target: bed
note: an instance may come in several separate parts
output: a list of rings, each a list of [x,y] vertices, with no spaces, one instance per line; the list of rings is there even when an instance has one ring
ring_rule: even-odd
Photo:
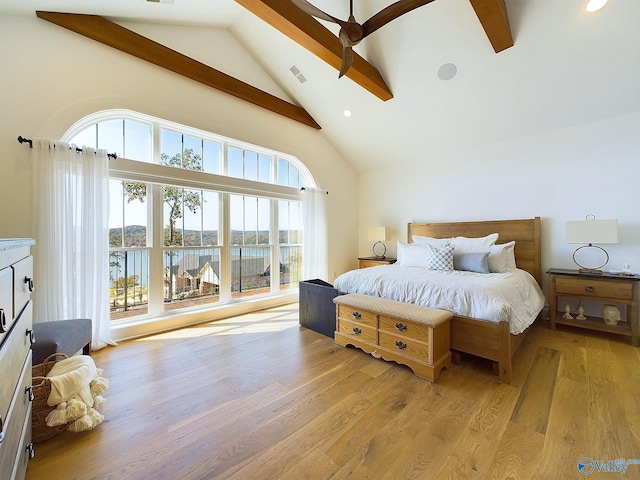
[[[405,274],[403,266],[383,266],[347,272],[336,279],[335,286],[342,293],[363,293],[452,311],[454,315],[451,325],[451,348],[454,352],[463,352],[494,361],[494,369],[502,382],[510,384],[512,375],[512,359],[527,332],[529,326],[538,315],[545,301],[540,286],[542,279],[540,217],[530,219],[436,223],[408,223],[407,244],[413,243],[414,236],[438,238],[467,237],[482,237],[498,232],[497,246],[515,241],[514,254],[516,268],[506,270],[502,276],[516,282],[525,281],[536,291],[532,294],[535,304],[521,316],[528,317],[524,322],[516,321],[522,306],[517,302],[504,308],[504,302],[509,304],[512,300],[500,298],[500,308],[496,308],[496,313],[489,313],[476,309],[465,315],[455,311],[458,307],[447,308],[447,296],[417,287],[419,275],[429,276],[435,272],[412,270],[410,282],[403,286],[401,299],[386,285]],[[473,289],[482,290],[480,282],[486,283],[489,296],[494,289],[492,285],[501,274],[486,275],[471,273],[468,277]],[[454,293],[468,287],[456,284],[467,272],[440,272],[455,286]],[[360,275],[364,283],[353,282]],[[488,299],[476,303],[491,303]]]

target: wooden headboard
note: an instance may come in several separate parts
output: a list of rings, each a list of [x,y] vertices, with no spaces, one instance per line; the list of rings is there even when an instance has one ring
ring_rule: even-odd
[[[466,222],[428,223],[408,223],[407,243],[412,243],[412,235],[446,238],[458,236],[475,237],[484,236],[493,233],[499,233],[497,244],[507,243],[515,240],[515,254],[517,267],[529,272],[536,280],[542,286],[541,248],[541,239],[540,216],[530,219],[502,220]]]

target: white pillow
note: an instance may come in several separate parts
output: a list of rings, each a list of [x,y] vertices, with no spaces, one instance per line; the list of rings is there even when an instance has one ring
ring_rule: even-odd
[[[473,251],[479,251],[482,247],[486,251],[490,246],[494,245],[498,238],[498,233],[493,233],[483,237],[474,237],[476,238],[458,236],[453,238],[451,242],[456,248],[459,247],[462,249],[472,248],[476,250]]]
[[[453,270],[453,257],[454,245],[445,245],[441,247],[430,245],[426,245],[428,252],[428,257],[427,268],[431,270],[448,271]]]
[[[515,259],[514,254],[515,241],[489,247],[489,254],[488,261],[489,271],[492,273],[502,273],[506,272],[508,268],[515,268]]]
[[[451,243],[452,238],[438,238],[422,236],[414,235],[413,234],[412,239],[415,244],[427,245],[431,245],[440,247]]]
[[[400,266],[419,267],[426,267],[428,262],[428,254],[427,245],[410,244],[409,245],[399,241],[397,243],[397,260],[396,264]]]

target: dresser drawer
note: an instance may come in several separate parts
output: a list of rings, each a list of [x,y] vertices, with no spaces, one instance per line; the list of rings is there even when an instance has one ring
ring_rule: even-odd
[[[29,398],[29,393],[26,389],[31,385],[31,357],[27,355],[27,360],[24,364],[21,372],[17,388],[12,398],[6,415],[3,419],[3,427],[4,439],[0,445],[0,464],[1,472],[5,469],[11,468],[13,470],[21,453],[23,442],[23,431],[28,420],[27,415],[30,417],[30,410],[31,402]],[[4,477],[0,475],[1,478],[14,478],[12,477]],[[3,473],[7,474],[8,470]]]
[[[338,307],[338,315],[339,319],[343,319],[360,324],[377,328],[378,323],[378,315],[372,312],[358,309],[354,307],[340,304]]]
[[[344,335],[360,341],[373,344],[377,344],[377,336],[378,332],[376,328],[347,320],[339,319],[339,332]]]
[[[385,331],[380,331],[379,345],[384,348],[394,351],[399,354],[407,356],[423,362],[431,363],[431,359],[429,357],[429,343],[417,341],[414,339],[408,338],[400,335],[396,335]]]
[[[13,282],[13,270],[9,267],[0,270],[0,345],[1,345],[14,320],[13,307],[13,296],[12,292]]]
[[[30,299],[31,293],[33,289],[33,257],[29,256],[12,265],[14,272],[14,317],[19,314]]]
[[[585,297],[603,297],[627,301],[633,301],[633,285],[628,282],[620,282],[612,280],[573,278],[558,276],[555,281],[555,286],[556,294],[570,294],[579,295]]]
[[[30,357],[32,318],[32,303],[29,302],[18,319],[6,338],[0,351],[0,415],[5,423],[9,406],[20,377],[26,359]]]
[[[416,322],[412,322],[388,316],[380,315],[379,320],[379,326],[380,330],[394,335],[398,335],[420,341],[424,342],[428,342],[429,336],[429,326],[425,324],[421,324]]]

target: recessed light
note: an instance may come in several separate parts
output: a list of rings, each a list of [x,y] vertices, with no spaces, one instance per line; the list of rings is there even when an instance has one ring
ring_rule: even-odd
[[[592,13],[597,11],[604,7],[608,0],[588,0],[585,6],[585,10],[589,13]]]
[[[452,63],[444,63],[438,70],[437,74],[439,79],[446,81],[450,80],[456,76],[457,72],[457,66]]]
[[[351,110],[347,109],[345,109],[343,113],[345,117],[349,118],[350,116],[351,118],[352,114]]]

